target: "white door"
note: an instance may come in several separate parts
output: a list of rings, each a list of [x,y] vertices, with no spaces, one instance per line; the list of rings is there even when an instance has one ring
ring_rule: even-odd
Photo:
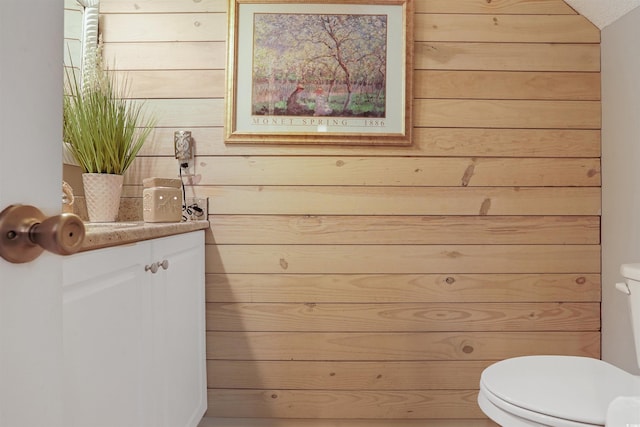
[[[63,0],[0,0],[0,212],[12,204],[27,204],[36,206],[48,216],[61,213],[61,170],[62,96]],[[0,427],[17,427],[62,426],[63,407],[61,390],[62,342],[62,303],[61,294],[62,272],[61,257],[46,252],[35,261],[25,264],[12,264],[0,258]]]

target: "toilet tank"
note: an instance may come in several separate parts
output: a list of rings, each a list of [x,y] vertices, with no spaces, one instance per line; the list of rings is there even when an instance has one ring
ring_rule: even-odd
[[[625,283],[616,285],[618,289],[627,294],[629,298],[629,304],[632,323],[633,338],[634,340],[636,352],[636,360],[639,368],[640,366],[640,263],[635,263],[633,264],[623,264],[620,269],[621,273],[625,280]]]

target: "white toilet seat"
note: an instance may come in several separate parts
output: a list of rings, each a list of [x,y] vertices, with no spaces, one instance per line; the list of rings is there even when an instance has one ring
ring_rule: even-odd
[[[603,427],[603,424],[587,424],[569,420],[552,417],[547,415],[527,410],[516,406],[502,400],[494,396],[489,392],[481,388],[478,397],[478,403],[484,413],[494,421],[505,427],[538,427],[542,426],[555,427]]]
[[[478,403],[483,412],[491,419],[503,427],[539,427],[543,426],[564,427],[603,427],[590,424],[577,423],[565,420],[561,420],[541,414],[536,413],[520,409],[520,411],[514,410],[513,406],[503,401],[498,406],[491,402],[486,396],[486,391],[481,390],[478,396]],[[522,417],[514,414],[518,412],[525,417]]]
[[[640,379],[608,363],[593,358],[565,356],[528,356],[504,360],[488,367],[482,374],[478,402],[489,411],[501,411],[524,421],[523,426],[547,425],[557,427],[571,427],[604,426],[608,404],[619,395],[640,395]]]

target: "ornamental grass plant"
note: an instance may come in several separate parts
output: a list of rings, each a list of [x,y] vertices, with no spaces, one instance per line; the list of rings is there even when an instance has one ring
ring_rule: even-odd
[[[131,165],[155,125],[155,120],[146,116],[143,112],[143,102],[128,99],[128,80],[117,81],[115,73],[110,72],[103,67],[101,48],[95,51],[96,57],[90,66],[85,68],[85,78],[80,78],[73,68],[67,68],[63,111],[64,115],[63,136],[70,152],[75,160],[85,173],[124,174]]]

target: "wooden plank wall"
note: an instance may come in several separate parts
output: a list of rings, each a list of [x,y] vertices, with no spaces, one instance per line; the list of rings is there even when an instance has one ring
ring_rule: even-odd
[[[600,355],[600,32],[561,0],[415,0],[415,139],[411,147],[225,146],[222,139],[226,22],[225,0],[101,0],[102,26],[107,60],[130,77],[134,98],[144,98],[160,118],[154,137],[127,177],[126,194],[138,197],[143,176],[177,176],[177,164],[171,155],[174,129],[191,129],[197,145],[197,174],[189,191],[210,199],[211,230],[206,249],[209,416],[232,417],[437,419],[484,417],[475,402],[480,371],[495,360],[526,354]]]
[[[81,61],[82,51],[81,41],[82,35],[82,29],[83,21],[81,7],[75,0],[64,0],[64,36],[63,59],[66,68],[72,65],[77,69]]]

